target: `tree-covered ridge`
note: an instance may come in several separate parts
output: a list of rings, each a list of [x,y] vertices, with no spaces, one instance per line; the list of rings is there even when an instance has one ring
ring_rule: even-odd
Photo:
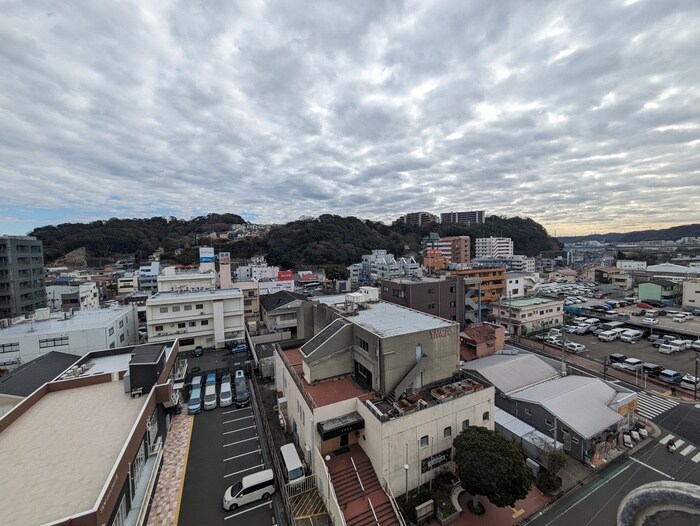
[[[46,261],[50,262],[77,248],[85,247],[89,257],[120,257],[130,255],[145,257],[160,247],[165,249],[164,259],[172,259],[176,248],[186,249],[177,260],[182,263],[196,263],[198,244],[213,245],[217,251],[229,251],[233,258],[245,259],[257,254],[265,255],[270,264],[288,268],[298,268],[310,266],[347,265],[361,261],[361,256],[377,249],[384,249],[398,257],[410,251],[418,253],[421,249],[421,241],[433,231],[442,236],[468,235],[472,239],[472,254],[476,237],[509,237],[513,239],[515,252],[532,256],[544,250],[558,249],[559,245],[541,225],[528,218],[489,216],[485,224],[465,225],[431,225],[421,228],[404,225],[389,226],[378,222],[328,214],[315,218],[307,218],[271,227],[267,236],[262,238],[248,238],[236,241],[201,239],[196,241],[196,234],[227,231],[231,225],[245,222],[240,216],[233,214],[211,214],[190,220],[158,217],[147,219],[113,219],[85,224],[72,223],[38,228],[31,233],[43,241]]]
[[[689,224],[676,226],[664,229],[636,231],[625,233],[592,234],[585,236],[562,236],[558,238],[560,242],[571,243],[575,243],[587,241],[612,242],[612,243],[623,242],[656,241],[667,240],[672,241],[677,240],[683,237],[700,237],[700,224]]]

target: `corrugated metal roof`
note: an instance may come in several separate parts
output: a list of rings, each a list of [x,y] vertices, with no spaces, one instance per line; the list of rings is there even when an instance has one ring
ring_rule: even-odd
[[[547,380],[558,378],[559,374],[557,370],[533,354],[523,353],[515,355],[494,355],[470,361],[465,364],[463,368],[477,372],[498,389],[508,395],[522,389]]]
[[[514,394],[512,399],[539,404],[545,408],[560,421],[561,425],[566,425],[585,438],[589,438],[598,434],[623,419],[622,415],[613,410],[607,405],[615,399],[617,394],[615,390],[600,379],[571,375],[537,385]]]

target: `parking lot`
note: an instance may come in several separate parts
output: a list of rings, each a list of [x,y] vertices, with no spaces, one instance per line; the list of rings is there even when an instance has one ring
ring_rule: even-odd
[[[237,409],[235,405],[224,408],[219,407],[195,415],[179,518],[179,524],[186,526],[209,524],[240,524],[244,521],[251,524],[276,525],[275,499],[256,502],[242,507],[234,511],[223,510],[222,501],[226,489],[245,476],[270,467],[263,437],[258,434],[258,416],[253,405]]]

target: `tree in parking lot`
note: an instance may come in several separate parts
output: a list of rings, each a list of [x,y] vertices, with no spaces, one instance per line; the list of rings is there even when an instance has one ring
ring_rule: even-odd
[[[534,476],[527,466],[524,456],[516,446],[497,433],[479,426],[472,426],[463,431],[454,439],[455,460],[462,487],[474,497],[470,510],[481,508],[477,496],[483,496],[497,506],[513,506],[517,500],[524,498],[530,490]]]

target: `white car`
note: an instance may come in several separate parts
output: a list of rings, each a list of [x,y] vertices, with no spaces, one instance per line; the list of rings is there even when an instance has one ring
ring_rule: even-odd
[[[643,325],[652,326],[656,325],[660,322],[657,319],[653,318],[645,318],[641,320],[641,322]]]
[[[692,349],[698,351],[700,351],[700,339],[695,341],[692,344]]]
[[[566,349],[572,352],[577,353],[585,352],[587,350],[585,345],[579,343],[573,342],[567,342],[565,346]]]
[[[680,323],[683,323],[688,320],[687,319],[685,315],[681,314],[677,314],[672,317],[672,321]]]

